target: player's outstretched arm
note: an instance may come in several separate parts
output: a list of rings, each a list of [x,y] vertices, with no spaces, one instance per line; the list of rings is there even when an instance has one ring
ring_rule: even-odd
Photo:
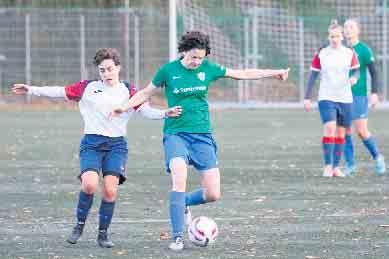
[[[151,83],[149,83],[149,85],[143,89],[139,91],[129,99],[130,100],[120,107],[117,108],[113,110],[110,114],[111,117],[117,116],[122,113],[127,111],[144,103],[152,96],[156,89],[156,87]]]
[[[42,87],[32,86],[25,84],[14,84],[11,90],[14,94],[19,95],[29,95],[42,96],[52,98],[62,98],[66,99],[65,87],[55,86],[46,86]]]
[[[181,106],[175,106],[166,110],[158,109],[151,107],[148,102],[145,102],[138,110],[143,117],[150,119],[163,119],[167,117],[177,117],[181,115],[182,111],[182,110]]]
[[[224,76],[235,79],[240,79],[244,80],[251,79],[272,78],[280,79],[281,80],[285,80],[288,78],[288,74],[290,70],[289,68],[285,69],[280,69],[276,70],[270,69],[242,69],[238,70],[232,69],[227,69],[226,71],[226,75]]]

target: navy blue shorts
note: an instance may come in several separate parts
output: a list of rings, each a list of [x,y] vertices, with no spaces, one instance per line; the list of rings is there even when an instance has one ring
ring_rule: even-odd
[[[365,119],[367,119],[368,115],[368,97],[366,96],[353,96],[352,113],[352,120]]]
[[[323,100],[318,102],[319,110],[322,122],[324,124],[331,121],[336,121],[337,125],[340,126],[347,128],[351,126],[352,121],[351,116],[351,103],[343,103],[330,101],[326,100]]]
[[[183,133],[169,134],[165,134],[163,138],[164,151],[165,155],[165,165],[168,173],[170,172],[169,163],[171,159],[175,158],[180,157],[184,159],[188,165],[193,165],[197,170],[202,171],[218,167],[217,150],[217,146],[212,134],[204,133]]]
[[[103,176],[108,175],[113,175],[119,177],[119,184],[122,184],[126,179],[126,168],[128,152],[127,143],[126,139],[123,137],[109,137],[100,135],[86,134],[81,140],[79,157],[80,159],[80,173],[79,178],[85,171],[94,171],[98,173],[102,172]]]

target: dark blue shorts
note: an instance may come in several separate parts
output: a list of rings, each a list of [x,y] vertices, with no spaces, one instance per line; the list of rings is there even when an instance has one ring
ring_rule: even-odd
[[[123,137],[109,137],[100,135],[86,134],[81,140],[79,157],[80,159],[80,173],[79,178],[85,171],[94,171],[98,173],[102,172],[103,176],[108,175],[113,175],[119,177],[119,184],[122,184],[126,179],[126,168],[128,152],[127,143],[126,139]]]
[[[217,146],[212,134],[202,133],[179,133],[175,134],[165,134],[163,138],[164,151],[165,155],[165,165],[168,173],[170,172],[169,163],[171,159],[175,158],[180,157],[184,159],[188,165],[193,165],[197,170],[202,171],[218,167],[217,150]]]
[[[318,102],[319,110],[322,122],[324,124],[331,121],[336,121],[337,125],[340,126],[347,128],[350,127],[352,122],[351,117],[351,103],[343,103],[330,101],[326,100],[323,100]]]
[[[365,119],[367,119],[368,115],[368,97],[366,96],[353,96],[352,113],[352,120]]]

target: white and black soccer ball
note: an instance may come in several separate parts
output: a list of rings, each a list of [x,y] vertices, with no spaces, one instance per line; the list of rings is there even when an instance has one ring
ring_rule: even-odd
[[[194,244],[198,246],[204,247],[211,243],[215,242],[216,239],[219,233],[217,223],[212,219],[204,216],[200,216],[192,220],[193,221],[189,224],[188,231],[188,236],[190,241]]]

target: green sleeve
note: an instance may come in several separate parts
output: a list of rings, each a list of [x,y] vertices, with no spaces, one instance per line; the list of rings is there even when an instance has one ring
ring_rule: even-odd
[[[212,77],[211,78],[212,81],[214,81],[220,78],[225,76],[226,72],[226,68],[225,67],[220,65],[216,63],[209,62],[210,69]]]
[[[165,65],[159,68],[159,69],[154,76],[152,80],[153,85],[157,87],[164,87],[166,84],[166,79],[167,77],[166,72]]]
[[[375,60],[373,52],[370,48],[366,46],[366,48],[364,52],[364,63],[367,65],[374,62]]]

